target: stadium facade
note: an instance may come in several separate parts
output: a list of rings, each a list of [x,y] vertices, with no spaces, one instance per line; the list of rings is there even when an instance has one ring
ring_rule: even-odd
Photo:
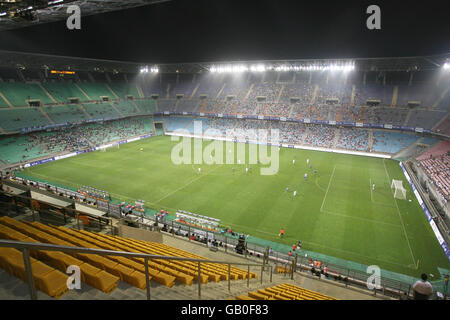
[[[167,64],[121,62],[2,51],[0,55],[0,166],[3,177],[9,177],[17,170],[127,142],[160,134],[170,134],[182,128],[188,135],[194,133],[194,120],[201,121],[204,132],[210,138],[224,138],[225,132],[236,129],[280,129],[280,147],[298,148],[392,158],[402,161],[402,168],[448,259],[450,179],[449,173],[450,103],[450,70],[446,67],[450,54],[422,57],[351,59],[216,62]],[[235,142],[249,142],[260,137],[235,134]]]

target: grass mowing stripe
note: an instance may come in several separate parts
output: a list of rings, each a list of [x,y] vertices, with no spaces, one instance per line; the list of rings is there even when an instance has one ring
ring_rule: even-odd
[[[448,262],[424,217],[416,198],[412,198],[412,202],[401,202],[393,203],[391,186],[387,181],[391,176],[400,178],[401,172],[397,161],[384,159],[385,165],[381,164],[382,159],[314,151],[281,148],[279,172],[271,176],[256,174],[259,166],[254,166],[255,174],[245,174],[245,166],[227,165],[202,165],[201,179],[190,164],[176,165],[171,162],[171,152],[177,143],[171,141],[169,137],[157,137],[130,143],[106,152],[94,152],[25,169],[24,174],[69,186],[87,185],[108,191],[122,201],[132,202],[136,199],[143,199],[151,209],[167,209],[173,215],[178,208],[221,219],[223,226],[236,225],[236,232],[251,234],[289,246],[291,241],[301,239],[305,244],[304,250],[325,254],[367,265],[376,264],[384,269],[418,277],[422,272],[440,274],[437,267],[448,268]],[[319,173],[315,176],[309,167],[291,165],[294,158],[299,165],[308,159]],[[284,226],[293,239],[281,239],[277,237],[280,226]],[[371,184],[376,183],[377,189],[367,193],[367,176]],[[420,264],[410,264],[411,258],[420,257]],[[405,243],[405,231],[411,248],[407,249]],[[305,181],[302,176],[306,171],[311,176]],[[293,190],[297,190],[297,197],[292,197]],[[229,149],[223,148],[225,158]],[[205,141],[203,146],[207,147],[211,143]],[[157,205],[151,201],[161,199]],[[406,189],[411,193],[411,189],[407,184]],[[250,149],[246,145],[246,156]]]

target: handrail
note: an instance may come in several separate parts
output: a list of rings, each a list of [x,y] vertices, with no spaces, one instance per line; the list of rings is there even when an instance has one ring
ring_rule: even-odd
[[[234,262],[215,260],[189,258],[172,256],[165,256],[148,254],[109,250],[78,247],[70,247],[66,246],[42,243],[34,243],[0,239],[0,247],[7,247],[22,250],[23,258],[29,289],[30,296],[32,300],[37,300],[36,288],[33,279],[32,267],[30,259],[30,251],[33,250],[58,251],[73,253],[96,254],[104,256],[119,256],[133,258],[143,258],[145,266],[146,287],[147,299],[150,300],[149,269],[149,260],[158,259],[196,262],[198,271],[198,297],[201,298],[201,263],[212,263],[228,265],[228,273],[230,273],[230,265],[244,265],[248,266],[248,279],[250,278],[250,266],[257,266],[261,267],[261,274],[260,278],[262,284],[263,274],[265,264],[247,263]],[[228,275],[228,291],[231,287],[230,283],[231,277]],[[249,279],[247,281],[247,286],[249,286]]]
[[[43,243],[34,243],[0,239],[0,247],[9,247],[19,249],[41,250],[50,251],[58,251],[74,253],[96,254],[105,256],[106,255],[110,255],[121,256],[131,258],[140,258],[157,259],[172,260],[196,262],[239,265],[264,267],[264,264],[260,263],[248,263],[234,262],[230,263],[229,261],[214,260],[190,258],[172,256],[156,255],[141,253],[135,253],[131,252],[89,248],[79,247],[73,247],[58,245]]]

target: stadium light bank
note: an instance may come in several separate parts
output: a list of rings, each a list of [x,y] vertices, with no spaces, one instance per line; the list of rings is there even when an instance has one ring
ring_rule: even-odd
[[[238,73],[250,71],[251,72],[263,72],[271,70],[280,72],[295,71],[342,71],[347,72],[352,71],[356,68],[353,62],[350,63],[340,64],[334,64],[320,65],[316,64],[304,65],[284,65],[270,66],[262,64],[248,66],[240,64],[238,65],[225,65],[211,66],[209,70],[212,73]]]
[[[144,66],[140,68],[140,72],[141,74],[146,73],[157,73],[159,72],[159,68],[156,66],[149,68],[148,66]]]

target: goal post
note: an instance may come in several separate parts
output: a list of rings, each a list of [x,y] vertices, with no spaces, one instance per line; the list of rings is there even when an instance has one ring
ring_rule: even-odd
[[[394,179],[392,180],[391,189],[394,189],[394,198],[404,200],[406,199],[406,189],[404,189],[403,184],[404,183],[400,180],[396,180]]]
[[[115,149],[120,149],[120,144],[113,144],[115,145],[111,145],[100,147],[100,150],[103,152],[107,152],[105,151],[110,150],[114,148]]]

